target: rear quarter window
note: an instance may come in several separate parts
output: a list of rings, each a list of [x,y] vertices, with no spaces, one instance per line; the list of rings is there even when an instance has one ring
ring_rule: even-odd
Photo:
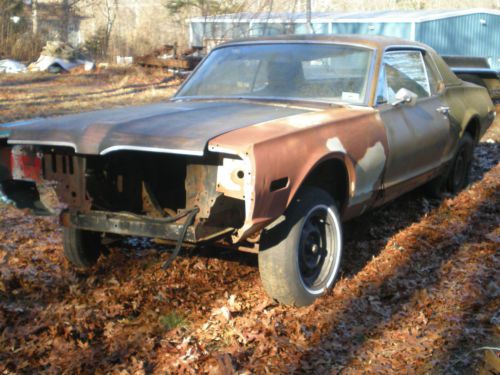
[[[432,58],[436,65],[444,82],[445,85],[457,85],[463,83],[451,70],[442,57],[438,55],[435,51],[429,50],[428,52]]]

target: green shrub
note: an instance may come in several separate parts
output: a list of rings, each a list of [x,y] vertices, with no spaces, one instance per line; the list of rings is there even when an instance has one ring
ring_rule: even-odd
[[[160,316],[159,321],[162,326],[168,330],[170,330],[179,327],[185,326],[187,322],[186,321],[185,317],[181,314],[180,314],[175,311],[173,311],[165,315]]]

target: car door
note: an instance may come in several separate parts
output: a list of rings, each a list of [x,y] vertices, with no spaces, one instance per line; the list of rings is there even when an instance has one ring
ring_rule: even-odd
[[[425,51],[418,49],[398,50],[384,52],[377,95],[378,108],[386,129],[389,146],[389,154],[383,182],[387,200],[405,192],[424,182],[431,177],[441,164],[444,152],[448,141],[450,130],[447,107],[438,88],[439,78],[424,57]],[[416,95],[416,101],[410,104],[406,103],[397,103],[396,94],[401,89],[406,89]]]

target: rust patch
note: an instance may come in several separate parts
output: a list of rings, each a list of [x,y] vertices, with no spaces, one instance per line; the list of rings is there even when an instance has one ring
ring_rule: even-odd
[[[376,193],[381,184],[383,169],[388,151],[387,139],[382,121],[375,110],[363,108],[330,108],[321,112],[313,112],[256,125],[228,133],[211,140],[208,150],[235,154],[248,161],[251,171],[245,182],[248,191],[245,195],[246,217],[245,224],[234,239],[238,241],[257,231],[282,214],[291,201],[304,180],[314,167],[323,161],[332,158],[337,158],[345,164],[349,173],[350,199],[356,198],[365,205],[370,205],[376,197]],[[383,165],[377,169],[378,175],[364,171],[363,163],[372,162],[372,156],[369,152],[370,148],[375,149],[377,158],[382,158]],[[288,175],[289,182],[286,188],[270,192],[270,182]],[[347,208],[343,215],[350,216],[354,215],[365,209],[358,204]],[[358,187],[356,183],[358,179],[363,182],[363,196],[358,198]],[[358,162],[365,160],[360,166]]]
[[[45,154],[43,160],[44,180],[56,182],[55,188],[60,201],[65,204],[71,209],[75,209],[81,212],[89,212],[91,208],[92,202],[86,191],[86,183],[85,178],[86,162],[86,158],[68,154]]]
[[[216,187],[215,180],[216,180],[217,166],[192,164],[187,166],[187,174],[185,182],[186,194],[186,208],[191,208],[198,207],[200,211],[196,218],[209,218],[211,207],[214,205],[217,198],[220,194],[215,191]]]

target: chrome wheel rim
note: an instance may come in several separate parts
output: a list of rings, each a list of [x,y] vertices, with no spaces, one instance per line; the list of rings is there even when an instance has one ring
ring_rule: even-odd
[[[320,294],[332,285],[337,272],[340,261],[341,244],[340,231],[340,224],[332,211],[328,206],[322,205],[318,205],[309,211],[302,225],[301,235],[299,243],[297,260],[299,273],[302,284],[307,291],[313,294]]]

